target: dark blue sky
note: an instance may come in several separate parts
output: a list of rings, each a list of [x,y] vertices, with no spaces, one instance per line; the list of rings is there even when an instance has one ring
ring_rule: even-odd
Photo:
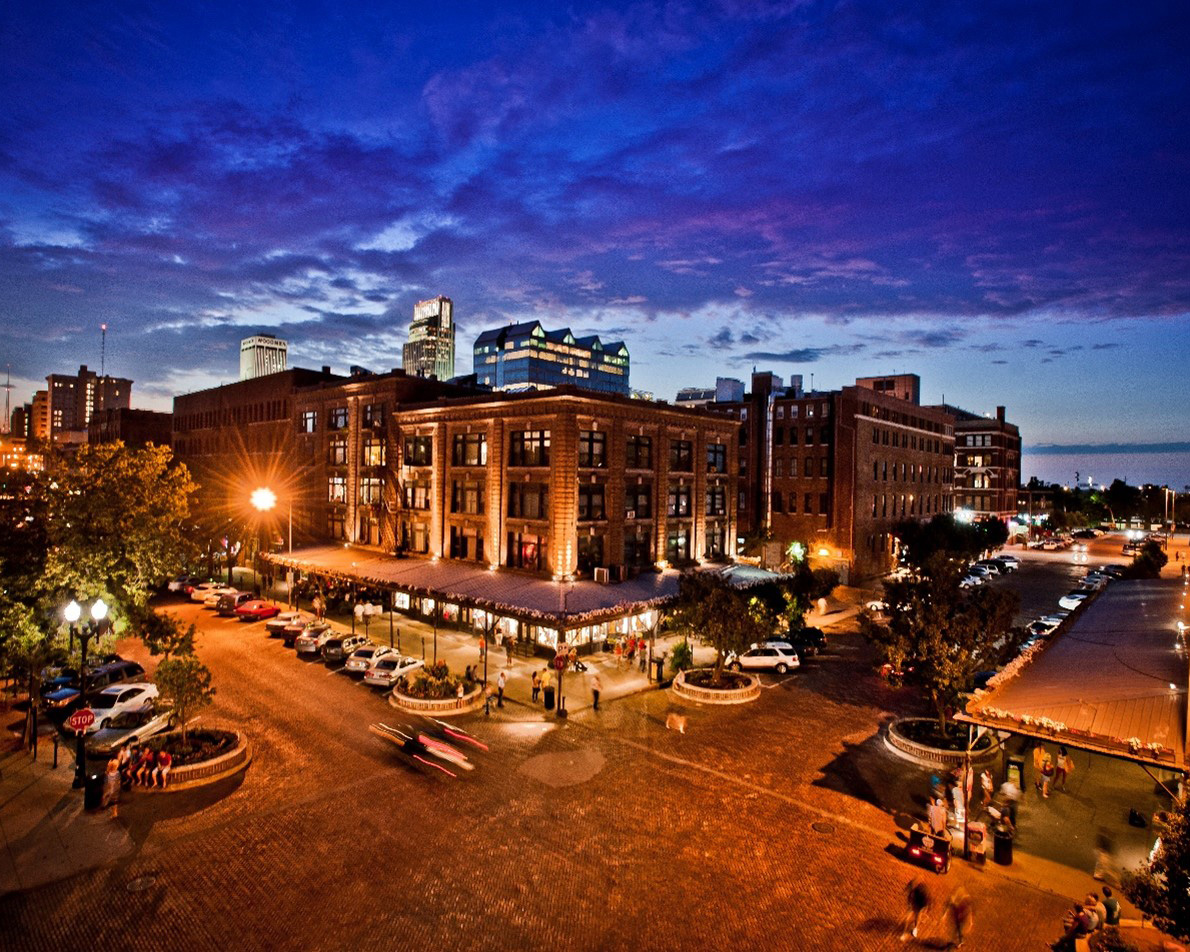
[[[628,340],[635,385],[669,398],[683,385],[710,385],[717,374],[746,377],[753,365],[830,387],[891,370],[921,373],[924,397],[988,411],[1003,402],[1031,443],[1163,442],[1187,439],[1190,284],[1190,10],[1185,3],[873,3],[511,4],[447,3],[398,5],[18,2],[0,11],[0,340],[22,400],[47,373],[99,365],[99,323],[108,322],[108,371],[134,378],[134,404],[166,407],[172,394],[236,378],[240,337],[263,330],[288,338],[296,365],[395,367],[415,300],[443,292],[455,299],[462,373],[479,330],[526,317]]]

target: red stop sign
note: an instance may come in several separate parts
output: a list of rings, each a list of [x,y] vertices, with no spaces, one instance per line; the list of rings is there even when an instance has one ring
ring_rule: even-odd
[[[565,668],[567,661],[567,656],[564,654],[557,654],[552,662],[556,670],[561,671]]]
[[[83,708],[71,714],[67,722],[69,727],[76,731],[83,731],[95,722],[95,714],[91,709]]]

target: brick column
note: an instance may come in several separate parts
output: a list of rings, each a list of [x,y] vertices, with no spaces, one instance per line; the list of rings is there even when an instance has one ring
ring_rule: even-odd
[[[567,407],[559,410],[546,425],[551,426],[550,507],[551,516],[550,543],[550,562],[553,573],[565,575],[575,572],[577,560],[577,423],[574,408]]]

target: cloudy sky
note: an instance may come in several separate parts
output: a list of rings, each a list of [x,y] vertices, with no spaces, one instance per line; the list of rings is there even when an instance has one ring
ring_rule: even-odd
[[[0,14],[0,364],[11,365],[15,400],[27,400],[44,375],[100,364],[100,323],[108,322],[107,371],[135,379],[134,405],[167,408],[173,394],[236,379],[239,338],[263,330],[290,340],[290,365],[395,368],[415,300],[443,293],[455,299],[461,373],[470,370],[470,345],[481,329],[527,318],[628,341],[634,385],[670,399],[678,388],[765,368],[833,388],[874,373],[917,371],[925,397],[986,412],[1003,402],[1030,444],[1161,443],[1189,438],[1190,290],[1190,7],[1177,3],[808,3],[741,0],[699,3],[333,3],[13,1]]]

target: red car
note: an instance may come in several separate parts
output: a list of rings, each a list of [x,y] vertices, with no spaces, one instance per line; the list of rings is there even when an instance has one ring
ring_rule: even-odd
[[[237,608],[234,613],[241,621],[258,621],[272,618],[280,613],[280,607],[264,600],[250,600]]]

